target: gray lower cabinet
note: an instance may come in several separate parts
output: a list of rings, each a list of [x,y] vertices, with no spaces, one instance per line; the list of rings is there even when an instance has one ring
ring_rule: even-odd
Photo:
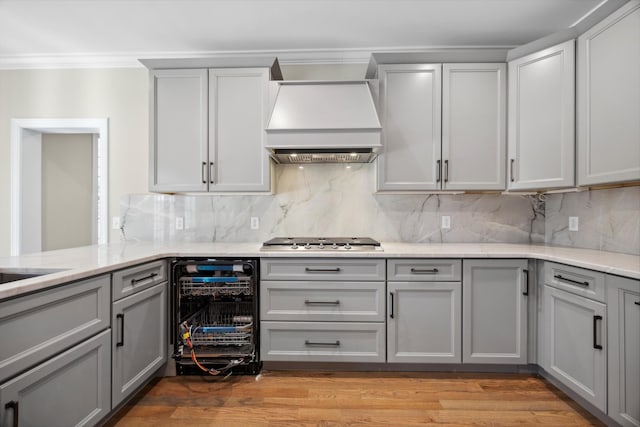
[[[623,426],[640,426],[640,281],[613,276],[607,276],[608,348],[608,415]]]
[[[389,296],[387,322],[387,362],[432,363],[461,363],[461,282],[389,282],[387,287]]]
[[[601,411],[606,412],[607,382],[606,362],[607,356],[607,328],[606,305],[602,303],[549,286],[544,284],[544,312],[545,324],[544,367],[547,372]]]
[[[164,282],[113,303],[112,318],[112,328],[113,332],[112,341],[112,407],[114,408],[123,400],[149,379],[167,361],[167,346],[166,321],[167,317],[166,296],[166,282]]]
[[[106,330],[99,334],[0,385],[0,425],[7,426],[61,427],[95,425],[108,414],[111,408],[110,401],[110,330]]]
[[[527,309],[528,281],[527,260],[510,260],[464,259],[463,264],[463,324],[462,359],[463,363],[495,364],[527,364]]]
[[[103,275],[1,302],[0,304],[0,383],[37,364],[109,327],[110,323],[110,287],[111,283],[109,275]]]

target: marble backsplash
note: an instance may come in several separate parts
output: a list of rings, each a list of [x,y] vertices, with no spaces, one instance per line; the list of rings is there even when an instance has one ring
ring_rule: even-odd
[[[253,241],[260,242],[276,236],[367,236],[383,241],[422,242],[434,243],[447,242],[480,242],[543,243],[545,239],[544,203],[537,197],[513,195],[479,194],[452,195],[374,194],[375,164],[355,164],[348,168],[343,165],[306,165],[302,170],[295,165],[278,165],[274,168],[276,188],[273,195],[186,195],[136,194],[128,195],[121,200],[122,238],[127,240],[193,242],[218,241],[241,242]],[[441,229],[441,218],[445,215],[451,216],[451,229]],[[250,217],[258,217],[260,222],[259,230],[250,230]],[[178,231],[175,226],[177,217],[184,218],[184,229]]]
[[[556,245],[587,248],[640,255],[640,186],[632,187],[587,191],[575,193],[552,194],[546,195],[545,212],[546,219],[545,228],[545,242]],[[569,216],[577,216],[579,220],[579,231],[568,231]]]

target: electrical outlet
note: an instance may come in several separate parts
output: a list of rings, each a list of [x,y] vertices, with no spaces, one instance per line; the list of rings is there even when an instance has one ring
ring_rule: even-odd
[[[442,222],[441,227],[444,229],[450,229],[451,227],[451,217],[449,216],[442,216]]]
[[[182,217],[176,217],[175,220],[175,229],[178,230],[183,230],[184,228],[184,218]]]
[[[569,231],[578,231],[579,229],[579,218],[576,216],[572,216],[570,217],[569,218]]]
[[[258,230],[259,228],[259,218],[257,217],[251,217],[250,220],[250,228],[253,230]]]
[[[121,225],[120,224],[120,218],[119,216],[116,216],[112,217],[112,229],[120,229]]]

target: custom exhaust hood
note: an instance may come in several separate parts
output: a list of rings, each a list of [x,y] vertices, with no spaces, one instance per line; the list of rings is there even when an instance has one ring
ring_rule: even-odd
[[[265,146],[277,163],[366,163],[375,159],[377,150],[382,147],[380,140],[381,127],[368,81],[280,81],[272,82],[272,113],[266,129],[267,137]]]

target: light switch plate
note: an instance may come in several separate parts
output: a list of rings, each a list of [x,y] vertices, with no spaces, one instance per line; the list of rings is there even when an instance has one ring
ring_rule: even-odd
[[[116,216],[112,217],[112,229],[120,229],[120,218],[119,216]]]
[[[184,218],[182,217],[176,217],[175,220],[175,229],[178,230],[183,230],[184,228]]]
[[[451,227],[451,217],[449,216],[442,216],[442,222],[441,227],[444,229],[450,229]]]
[[[578,231],[579,229],[579,217],[575,216],[571,216],[570,218],[569,216],[569,231]]]
[[[259,218],[257,217],[251,217],[250,222],[250,226],[252,230],[258,230],[259,228]]]

